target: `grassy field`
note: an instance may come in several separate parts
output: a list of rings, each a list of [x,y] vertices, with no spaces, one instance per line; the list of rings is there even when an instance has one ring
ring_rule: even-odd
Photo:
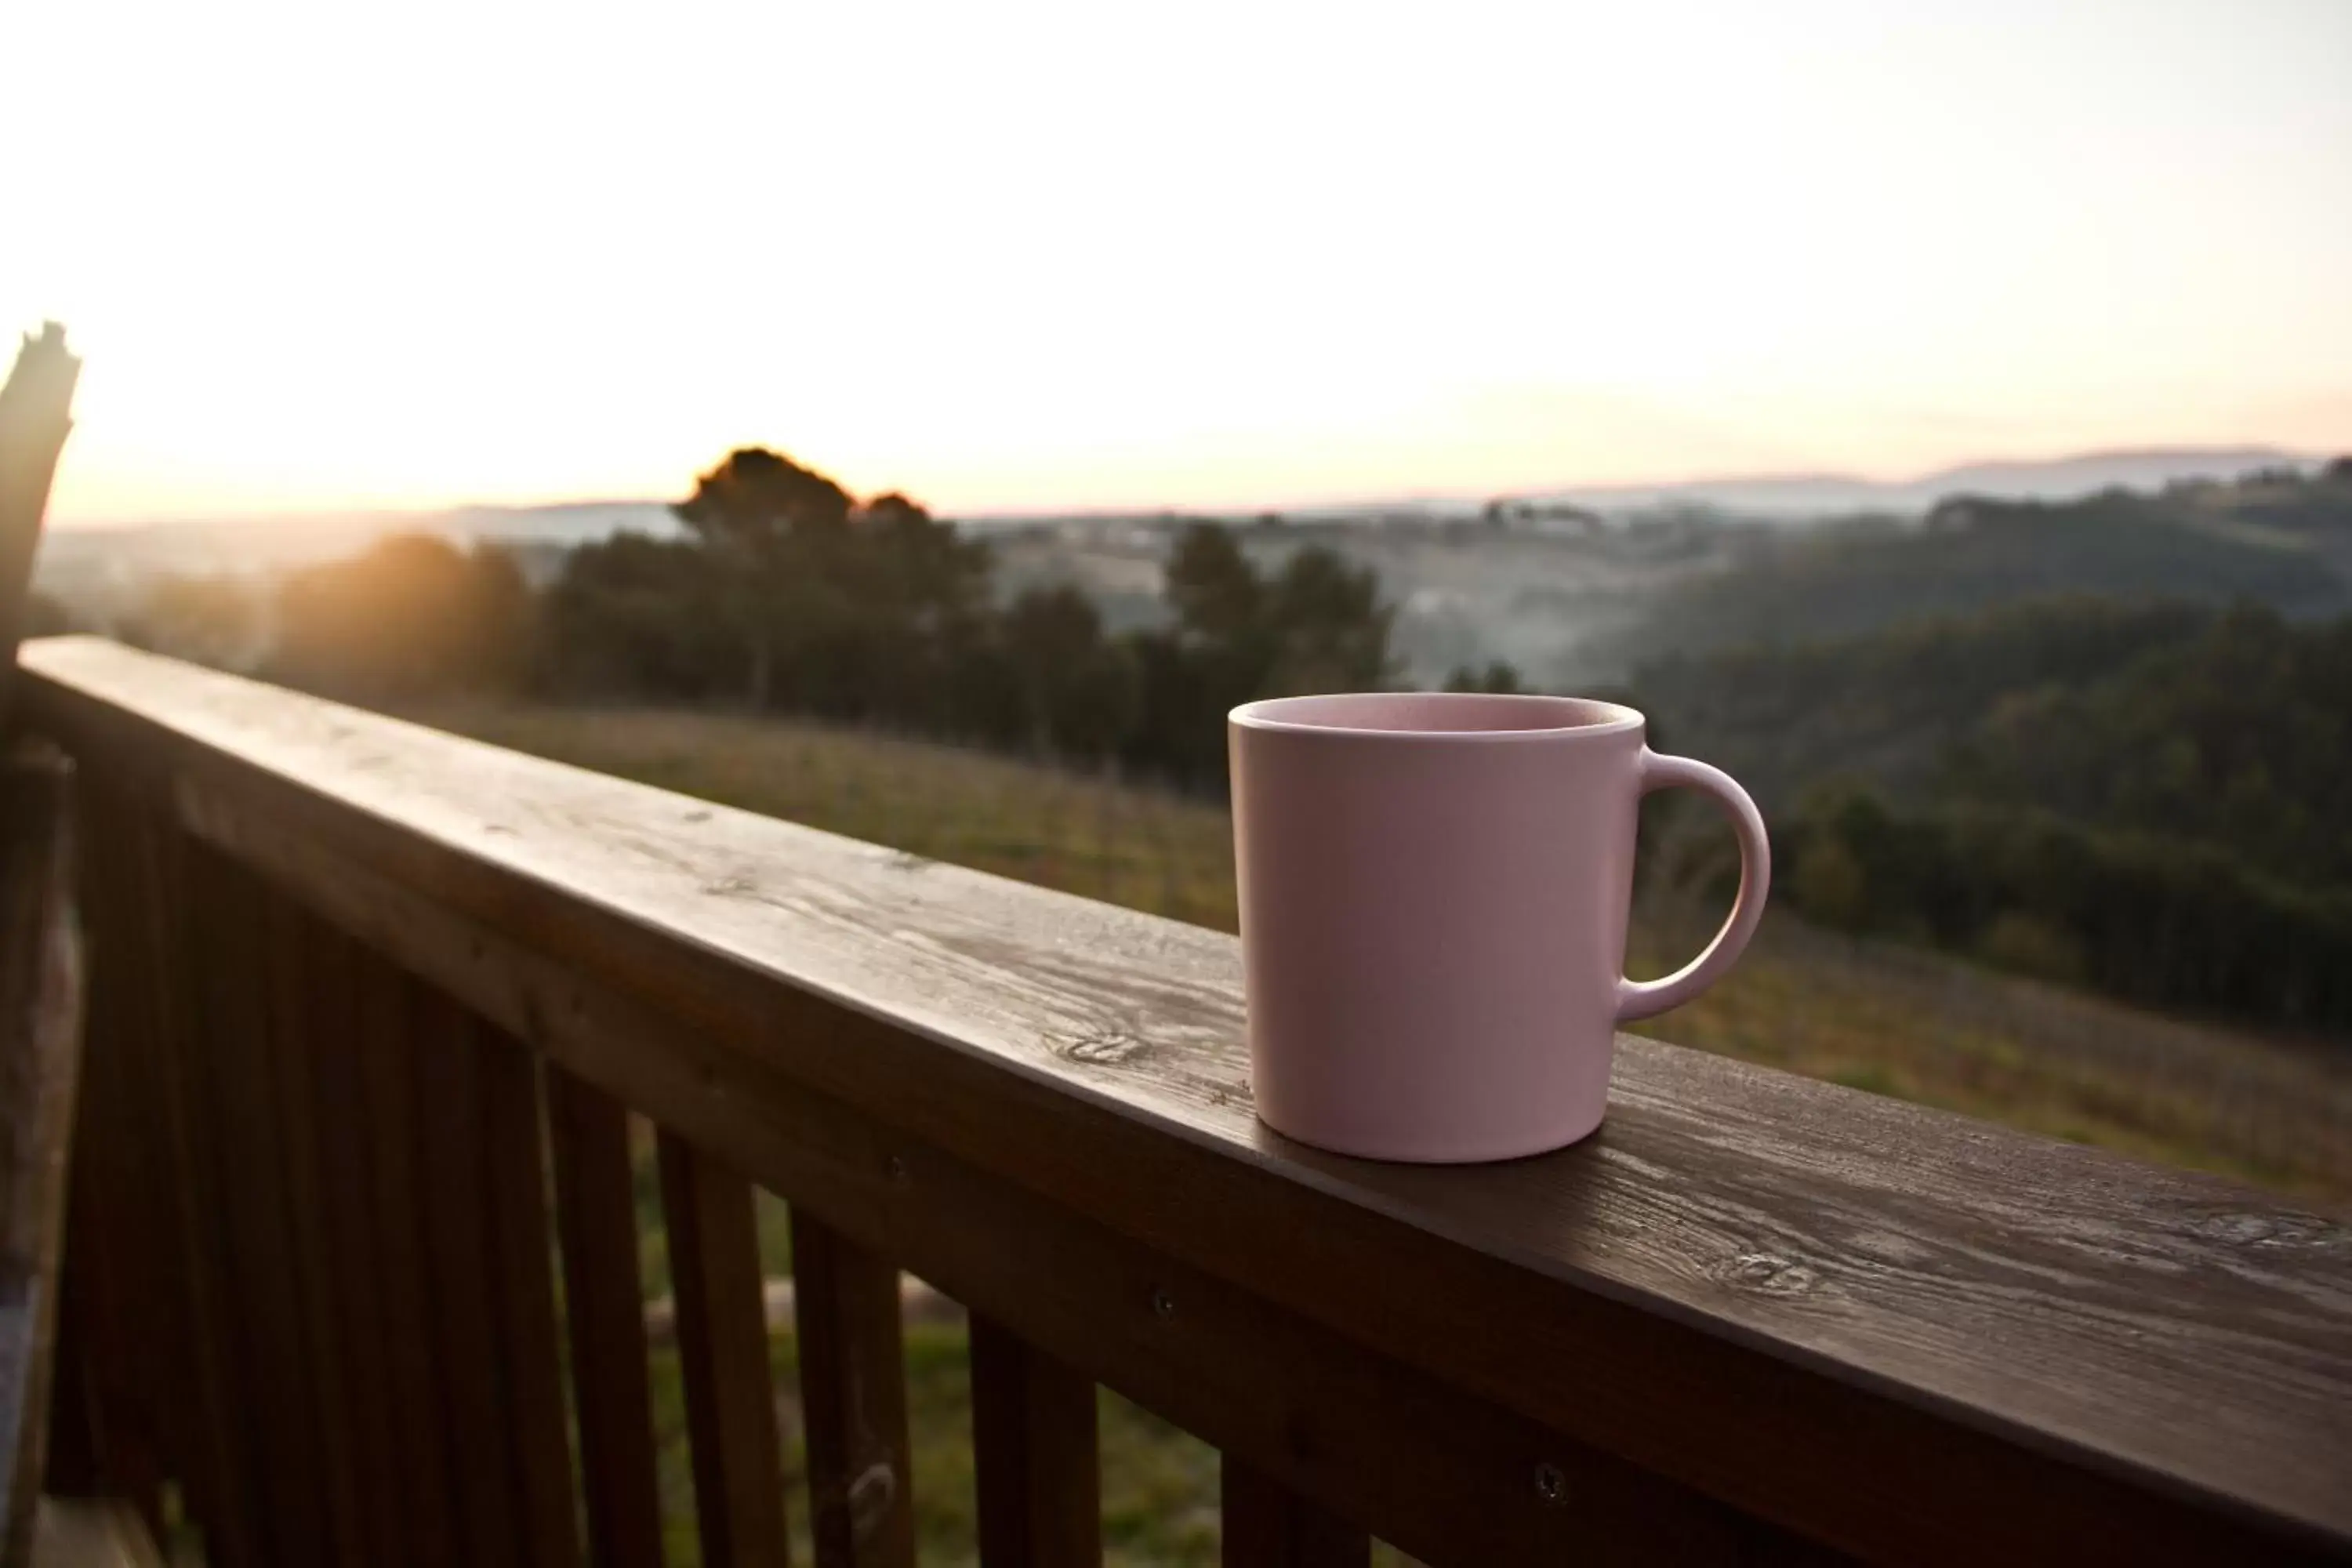
[[[2207,1168],[2339,1205],[2352,1201],[2352,1054],[2169,1019],[1920,951],[1834,936],[1775,910],[1733,976],[1696,1002],[1643,1026],[1656,1037],[2169,1163]],[[797,723],[673,711],[455,706],[415,716],[485,740],[943,859],[1220,929],[1236,925],[1229,820],[1220,805],[957,748]],[[1718,912],[1663,896],[1644,900],[1631,942],[1633,973],[1654,974],[1696,948]]]
[[[2352,1054],[2171,1020],[1923,952],[1833,936],[1774,913],[1734,975],[1697,1002],[1643,1026],[1658,1037],[2151,1159],[2211,1169],[2338,1208],[2352,1204]],[[1235,925],[1229,821],[1219,805],[923,742],[716,713],[459,705],[408,715],[481,739],[947,860],[1224,930]],[[1121,1565],[1209,1563],[1216,1561],[1215,1456],[1202,1445],[1106,1393],[1103,1405],[1104,1496],[1108,1556]],[[972,1562],[972,1495],[962,1331],[951,1320],[909,1324],[908,1367],[919,1511],[927,1563]],[[1632,942],[1633,972],[1654,974],[1696,948],[1720,911],[1662,894],[1643,900]],[[674,1563],[694,1561],[690,1492],[674,1363],[660,1352],[656,1370]],[[650,1294],[667,1290],[656,1197],[648,1167],[640,1188]],[[761,1242],[771,1274],[790,1270],[782,1205],[763,1202]],[[779,1391],[793,1390],[791,1335],[774,1341]],[[784,1392],[783,1410],[798,1479],[797,1414]]]

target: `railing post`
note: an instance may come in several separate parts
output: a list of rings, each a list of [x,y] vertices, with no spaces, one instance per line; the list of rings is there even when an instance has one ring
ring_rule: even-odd
[[[548,1063],[545,1075],[564,1270],[568,1329],[590,1559],[596,1568],[662,1568],[662,1542],[641,1278],[626,1112],[615,1100],[558,1065]]]
[[[360,957],[354,984],[361,1092],[369,1113],[352,1133],[362,1146],[370,1178],[371,1237],[383,1332],[388,1415],[385,1430],[404,1504],[386,1555],[418,1563],[456,1561],[457,1534],[455,1479],[445,1454],[446,1417],[442,1391],[441,1360],[433,1331],[425,1228],[424,1157],[409,1015],[414,982],[381,956],[370,952]]]
[[[508,1404],[503,1428],[511,1436],[526,1549],[517,1562],[546,1568],[575,1568],[581,1559],[572,1459],[559,1351],[538,1063],[527,1047],[478,1017],[470,1019],[483,1093],[485,1174],[492,1249],[489,1268]]]
[[[471,1021],[439,993],[413,984],[408,1041],[415,1067],[424,1227],[431,1316],[443,1389],[443,1443],[452,1469],[466,1561],[486,1563],[520,1560],[522,1533],[517,1486],[503,1464],[501,1376],[490,1275],[490,1234],[485,1211],[481,1152],[487,1140],[481,1086],[472,1047]]]
[[[372,959],[335,929],[305,913],[299,915],[301,970],[296,1017],[310,1049],[307,1079],[310,1109],[303,1120],[315,1169],[331,1305],[337,1319],[341,1365],[337,1373],[346,1426],[335,1437],[347,1446],[364,1561],[387,1563],[400,1560],[416,1510],[426,1504],[405,1488],[399,1462],[394,1367],[370,1153],[377,1109],[368,1093],[365,1059],[367,992],[362,983]]]
[[[257,1040],[265,1053],[271,1120],[260,1135],[278,1157],[286,1204],[285,1239],[293,1264],[289,1283],[300,1326],[298,1374],[316,1416],[310,1461],[323,1484],[321,1502],[334,1562],[357,1565],[368,1560],[369,1529],[361,1510],[361,1432],[352,1394],[348,1317],[341,1310],[331,1249],[335,1238],[327,1211],[326,1146],[341,1131],[320,1121],[316,1078],[317,1062],[349,1047],[349,1017],[340,1007],[348,998],[329,994],[320,984],[314,921],[272,888],[255,883],[266,1018]]]
[[[971,1363],[981,1557],[985,1568],[1093,1568],[1101,1562],[1097,1392],[1092,1381],[976,1312],[971,1319]]]
[[[819,1568],[910,1568],[915,1560],[898,1271],[889,1261],[858,1247],[796,1206],[792,1215],[794,1300],[803,1412],[807,1436],[812,1538]]]
[[[263,890],[253,872],[217,851],[191,842],[185,861],[190,893],[201,888],[201,902],[184,902],[176,913],[192,946],[198,991],[196,1088],[215,1130],[236,1372],[231,1384],[235,1419],[252,1424],[267,1504],[257,1519],[270,1563],[320,1563],[336,1560],[326,1466],[328,1440],[310,1366],[311,1357],[281,1143],[285,1138],[271,1057]]]
[[[106,992],[121,1021],[94,1043],[114,1058],[115,1082],[141,1081],[146,1089],[142,1135],[154,1150],[156,1179],[143,1199],[152,1205],[142,1227],[156,1237],[156,1256],[165,1279],[163,1340],[174,1364],[165,1384],[168,1431],[209,1563],[241,1568],[264,1561],[260,1505],[261,1456],[237,1369],[236,1326],[239,1306],[227,1257],[227,1198],[219,1163],[219,1126],[212,1112],[197,1011],[203,1003],[186,899],[190,844],[155,804],[85,775],[82,797],[87,805],[94,994]]]
[[[677,1321],[678,1353],[687,1404],[703,1562],[737,1568],[782,1568],[789,1561],[779,1438],[772,1382],[751,1187],[740,1176],[717,1165],[683,1140],[665,1131],[659,1142],[659,1158]]]

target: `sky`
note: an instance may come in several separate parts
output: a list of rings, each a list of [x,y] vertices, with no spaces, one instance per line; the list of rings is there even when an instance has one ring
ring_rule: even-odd
[[[949,513],[1097,507],[1251,506],[1786,471],[1905,476],[1958,460],[2170,444],[2267,443],[2315,453],[2352,448],[2352,12],[2347,0],[1527,5],[902,5],[122,4],[1,6],[0,329],[60,319],[88,363],[51,511],[54,525],[677,494],[731,446],[775,445],[862,492],[898,488]]]

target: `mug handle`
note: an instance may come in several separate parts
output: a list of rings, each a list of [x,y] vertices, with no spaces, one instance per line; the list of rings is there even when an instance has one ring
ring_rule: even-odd
[[[1641,762],[1640,793],[1672,787],[1693,787],[1713,797],[1729,819],[1738,838],[1741,862],[1740,883],[1732,910],[1716,937],[1696,959],[1670,975],[1651,982],[1619,979],[1616,1017],[1620,1023],[1656,1015],[1691,999],[1721,977],[1739,957],[1761,919],[1770,879],[1769,845],[1764,820],[1748,793],[1730,776],[1704,762],[1652,752],[1645,746]]]

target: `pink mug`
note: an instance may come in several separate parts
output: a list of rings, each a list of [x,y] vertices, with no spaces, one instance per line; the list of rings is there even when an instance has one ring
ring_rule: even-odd
[[[1769,883],[1769,846],[1762,817],[1742,787],[1713,766],[1649,751],[1641,713],[1612,703],[1546,696],[1402,692],[1299,697],[1247,703],[1229,716],[1229,742],[1252,1079],[1258,1115],[1282,1134],[1339,1152],[1397,1161],[1475,1163],[1560,1148],[1592,1132],[1605,1111],[1615,1026],[1678,1005],[1719,978],[1738,957],[1760,919]],[[1640,796],[1680,784],[1714,795],[1736,828],[1743,867],[1738,894],[1727,923],[1696,960],[1664,980],[1633,983],[1622,975]]]

